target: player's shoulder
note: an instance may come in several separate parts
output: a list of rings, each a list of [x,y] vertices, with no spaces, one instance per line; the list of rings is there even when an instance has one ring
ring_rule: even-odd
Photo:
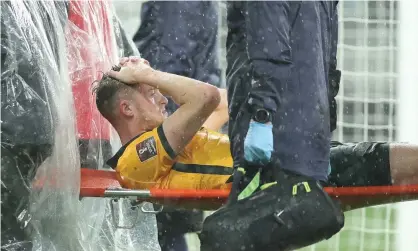
[[[159,148],[158,144],[160,144],[160,140],[157,132],[157,128],[152,129],[154,130],[148,131],[140,135],[134,140],[130,143],[128,147],[131,148],[131,152],[136,152],[140,161],[145,162],[150,159],[158,155],[158,148]]]
[[[126,157],[126,154],[133,153],[135,152],[141,162],[144,162],[158,155],[158,149],[161,142],[158,131],[158,127],[148,131],[144,132],[138,135],[133,138],[128,142],[122,146],[112,158],[107,161],[107,163],[110,167],[114,168],[118,165],[119,159]]]

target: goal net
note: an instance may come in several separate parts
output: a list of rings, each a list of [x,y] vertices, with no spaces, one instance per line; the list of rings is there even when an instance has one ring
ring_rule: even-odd
[[[333,135],[333,139],[343,142],[370,141],[397,141],[396,128],[396,115],[398,71],[397,62],[398,54],[398,9],[399,1],[340,1],[339,12],[339,28],[338,67],[342,72],[342,76],[339,94],[337,98],[338,104],[338,126]],[[398,209],[397,205],[393,204],[356,210],[346,213],[345,227],[339,234],[328,240],[306,248],[301,251],[389,251],[398,250],[397,239],[400,227],[397,223]],[[220,63],[224,70],[226,65],[225,55],[226,27],[226,5],[220,1]]]
[[[398,1],[391,1],[340,1],[339,12],[339,30],[338,67],[342,72],[340,91],[337,97],[338,105],[338,127],[333,136],[334,140],[345,142],[368,141],[396,141],[396,86],[398,79],[397,69],[398,29]],[[346,213],[346,219],[345,226],[339,234],[328,240],[304,249],[302,251],[350,251],[354,250],[363,251],[388,251],[397,250],[396,241],[398,231],[396,222],[398,209],[395,204],[356,210]],[[226,64],[224,57],[224,47],[227,32],[225,20],[226,12],[224,3],[220,3],[220,32],[221,64]]]
[[[344,142],[367,141],[396,141],[396,86],[398,78],[397,69],[397,57],[398,1],[341,1],[339,8],[339,29],[338,68],[343,72],[338,100],[338,127],[333,136],[335,140]],[[329,240],[304,249],[305,250],[326,251],[331,250],[350,251],[354,250],[363,251],[386,251],[397,250],[396,245],[397,224],[396,226],[397,209],[396,205],[384,205],[352,211],[346,214],[345,226],[340,233]]]

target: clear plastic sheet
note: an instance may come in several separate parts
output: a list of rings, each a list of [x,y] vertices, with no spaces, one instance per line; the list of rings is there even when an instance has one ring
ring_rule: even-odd
[[[155,216],[132,210],[128,201],[120,201],[115,208],[120,226],[132,224],[138,213],[137,222],[132,229],[119,229],[114,225],[110,211],[110,199],[98,198],[79,198],[80,167],[100,169],[105,167],[104,162],[121,144],[109,125],[97,112],[91,90],[93,81],[97,79],[123,56],[138,54],[131,41],[125,35],[109,1],[31,1],[15,0],[1,2],[1,145],[2,225],[1,250],[133,250],[150,251],[159,250]],[[43,181],[40,188],[32,185],[35,181]]]

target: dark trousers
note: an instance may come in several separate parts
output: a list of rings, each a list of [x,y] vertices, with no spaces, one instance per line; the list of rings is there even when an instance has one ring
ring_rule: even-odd
[[[203,212],[198,210],[191,210],[177,209],[166,207],[164,211],[158,214],[157,215],[158,235],[159,241],[162,251],[188,251],[187,245],[184,234],[192,232],[196,232],[202,230],[203,218]]]
[[[25,145],[13,146],[6,143],[2,143],[1,150],[1,183],[2,181],[1,193],[1,250],[31,250],[32,244],[28,231],[30,231],[30,223],[26,227],[25,225],[30,217],[28,210],[29,206],[29,199],[32,181],[38,168],[42,163],[51,153],[51,147],[47,145]]]

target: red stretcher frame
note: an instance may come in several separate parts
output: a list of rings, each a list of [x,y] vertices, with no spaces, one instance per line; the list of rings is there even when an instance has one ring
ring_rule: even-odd
[[[205,210],[215,210],[224,204],[229,194],[229,190],[197,190],[185,189],[181,190],[163,189],[137,190],[125,189],[121,187],[117,179],[115,171],[96,170],[81,168],[80,197],[97,197],[120,198],[131,198],[136,200],[187,208],[197,208]],[[407,185],[350,187],[326,187],[325,191],[333,198],[340,201],[343,207],[344,211],[348,211],[359,208],[411,200],[418,200],[418,184],[416,185]]]

